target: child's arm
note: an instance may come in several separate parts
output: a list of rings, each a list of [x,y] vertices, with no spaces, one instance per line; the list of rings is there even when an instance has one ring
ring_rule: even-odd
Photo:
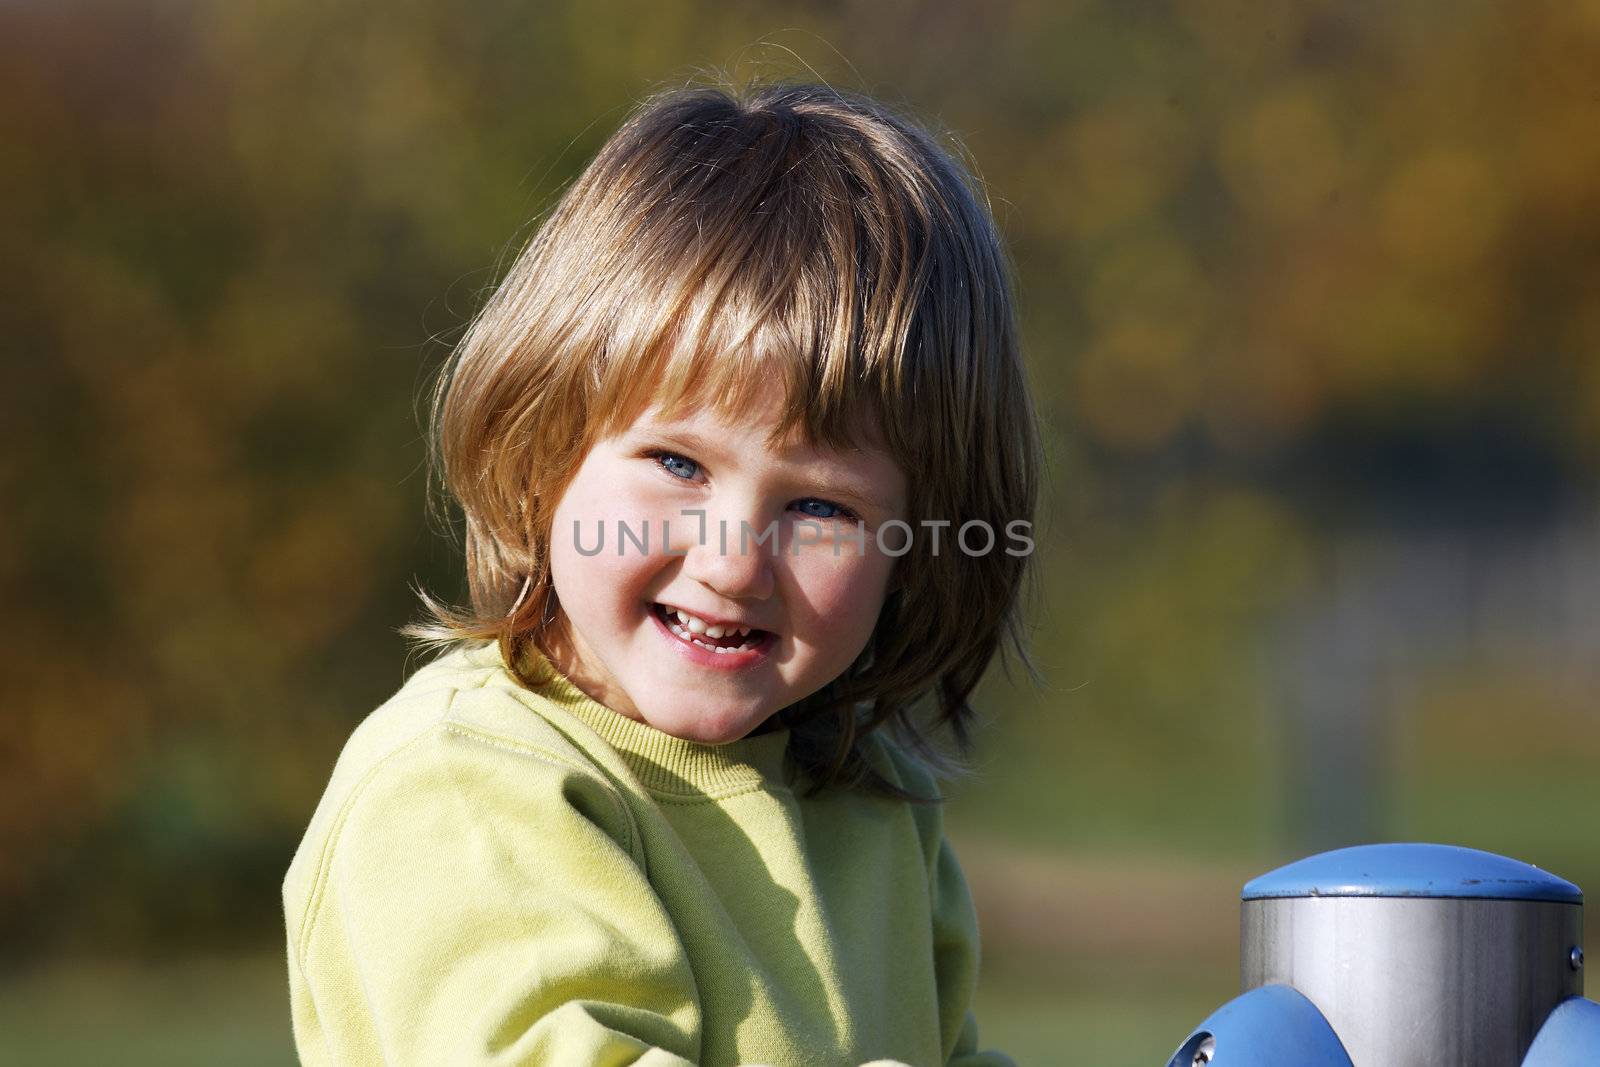
[[[979,957],[979,941],[976,914],[970,892],[954,851],[941,829],[931,879],[934,914],[934,945],[943,1045],[951,1050],[947,1067],[1017,1067],[1011,1057],[997,1050],[978,1051],[978,1024],[971,1006],[975,994]]]
[[[979,972],[980,944],[976,909],[965,877],[944,829],[944,806],[942,802],[913,808],[924,855],[927,859],[932,920],[932,934],[942,1048],[946,1051],[946,1067],[1017,1067],[1012,1057],[995,1050],[979,1051],[978,1023],[972,1008]],[[924,765],[908,756],[898,745],[886,743],[897,781],[923,797],[942,793],[933,775]]]

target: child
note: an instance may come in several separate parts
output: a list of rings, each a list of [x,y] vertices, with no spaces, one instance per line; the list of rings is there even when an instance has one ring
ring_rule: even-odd
[[[742,92],[699,87],[660,93],[631,116],[559,202],[468,331],[435,392],[436,441],[443,478],[465,513],[471,609],[451,609],[422,594],[433,620],[405,631],[445,649],[359,726],[347,744],[284,882],[294,1033],[306,1064],[704,1065],[1011,1064],[980,1046],[973,1010],[979,943],[972,900],[942,827],[935,779],[963,770],[930,736],[942,725],[967,753],[973,689],[1004,637],[1028,665],[1018,620],[1040,456],[1000,241],[966,174],[927,134],[868,99],[817,86],[772,85]]]

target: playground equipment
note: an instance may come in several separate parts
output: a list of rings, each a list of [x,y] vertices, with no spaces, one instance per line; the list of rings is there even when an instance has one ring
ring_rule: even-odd
[[[1600,1064],[1600,1004],[1583,999],[1582,895],[1577,886],[1530,865],[1479,850],[1433,844],[1382,844],[1339,849],[1293,863],[1246,883],[1241,896],[1241,995],[1211,1014],[1179,1047],[1167,1067],[1593,1067]]]

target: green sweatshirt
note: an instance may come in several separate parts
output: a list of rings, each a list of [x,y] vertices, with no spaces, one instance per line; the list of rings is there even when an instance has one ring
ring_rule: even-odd
[[[457,650],[424,666],[352,733],[283,884],[292,1016],[297,1049],[306,1065],[631,1065],[856,1065],[868,1062],[975,1067],[1013,1064],[1005,1054],[980,1051],[971,1005],[979,962],[976,921],[966,882],[942,830],[940,808],[835,791],[804,800],[783,781],[784,729],[717,746],[678,739],[598,705],[565,679],[535,692],[518,685],[491,644]],[[892,778],[927,796],[937,788],[928,773],[881,738],[870,757]]]

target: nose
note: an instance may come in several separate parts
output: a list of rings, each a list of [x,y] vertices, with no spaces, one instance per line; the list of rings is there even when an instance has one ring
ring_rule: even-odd
[[[732,599],[764,600],[771,596],[775,582],[772,558],[777,541],[775,535],[758,544],[756,539],[767,531],[749,515],[719,514],[707,509],[703,530],[696,516],[686,516],[684,535],[679,536],[677,522],[672,526],[673,552],[684,554],[683,571],[686,577],[699,582],[719,595]]]

